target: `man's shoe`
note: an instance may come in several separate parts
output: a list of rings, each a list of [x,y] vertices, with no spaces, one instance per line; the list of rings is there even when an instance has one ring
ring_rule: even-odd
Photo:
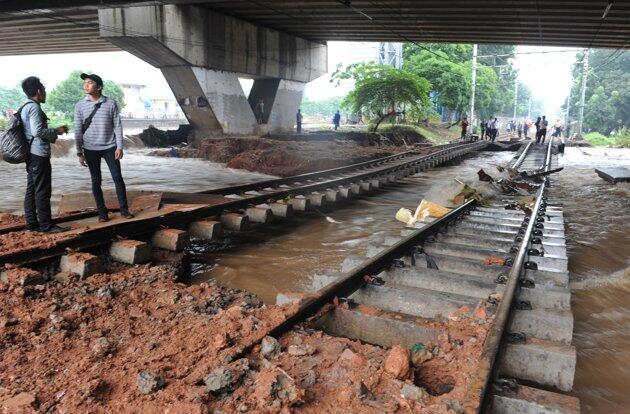
[[[109,218],[108,217],[104,218],[100,217],[98,219],[99,224],[100,223],[108,222],[109,220]]]
[[[54,225],[46,229],[41,229],[40,232],[48,234],[59,233],[65,232],[71,230],[71,227],[64,227],[56,225]]]
[[[134,218],[134,215],[129,212],[124,212],[126,213],[121,213],[121,217],[125,218],[126,219],[130,219]]]

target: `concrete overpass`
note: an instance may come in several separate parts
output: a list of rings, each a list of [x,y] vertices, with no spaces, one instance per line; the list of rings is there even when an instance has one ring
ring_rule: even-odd
[[[299,105],[305,83],[326,73],[327,50],[324,42],[329,40],[446,42],[543,45],[552,46],[626,48],[630,37],[630,1],[566,0],[527,0],[517,1],[489,0],[378,0],[327,1],[319,0],[182,0],[148,1],[113,0],[0,0],[0,55],[126,50],[161,69],[192,126],[230,133],[260,133],[254,112],[263,107],[262,119],[272,133],[288,130],[293,126],[295,110]],[[238,76],[254,78],[254,85],[249,97],[244,96],[238,82]]]

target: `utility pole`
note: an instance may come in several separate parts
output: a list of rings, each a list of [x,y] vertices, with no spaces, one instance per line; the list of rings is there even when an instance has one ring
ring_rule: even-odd
[[[517,110],[518,91],[518,77],[515,78],[514,103],[514,107],[513,118],[514,122],[516,120]]]
[[[580,103],[578,123],[577,132],[577,136],[582,139],[583,126],[583,122],[585,102],[585,98],[586,86],[588,70],[589,63],[588,58],[589,54],[589,50],[587,49],[584,54],[583,63],[581,91]]]
[[[474,43],[473,47],[472,70],[472,90],[470,104],[470,112],[469,116],[470,118],[469,123],[471,130],[473,130],[474,120],[475,99],[476,87],[476,82],[477,60],[477,55],[478,45]]]
[[[566,138],[569,138],[570,122],[570,112],[571,94],[571,90],[573,82],[572,78],[571,87],[569,93],[567,97],[566,105],[565,124],[565,128]]]

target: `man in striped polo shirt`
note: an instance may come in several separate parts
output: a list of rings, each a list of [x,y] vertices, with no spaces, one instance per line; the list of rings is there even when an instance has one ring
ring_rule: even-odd
[[[133,214],[129,213],[125,184],[122,177],[120,161],[123,156],[123,134],[118,105],[115,100],[102,96],[103,82],[99,75],[82,73],[80,77],[84,80],[83,88],[87,96],[75,105],[75,113],[74,117],[76,149],[80,164],[89,168],[91,178],[93,195],[98,209],[100,222],[108,221],[108,212],[101,187],[101,159],[104,159],[109,169],[114,182],[119,203],[121,216],[125,218],[133,218]]]

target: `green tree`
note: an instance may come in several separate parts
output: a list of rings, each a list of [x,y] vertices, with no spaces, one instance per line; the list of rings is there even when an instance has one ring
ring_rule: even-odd
[[[0,114],[6,117],[7,115],[7,111],[11,109],[16,111],[27,99],[21,89],[17,87],[13,88],[8,88],[0,87]]]
[[[335,96],[337,97],[332,97],[322,100],[316,100],[318,101],[311,100],[305,97],[302,101],[301,105],[301,109],[303,114],[309,116],[314,116],[318,115],[327,116],[332,116],[336,110],[338,110],[341,106],[342,96]]]
[[[354,79],[355,83],[354,89],[344,98],[341,105],[356,113],[361,113],[377,118],[376,129],[384,119],[395,114],[411,111],[422,111],[430,108],[430,101],[428,95],[431,88],[429,81],[410,72],[387,65],[381,65],[373,63],[360,63],[348,66],[343,72],[339,68],[333,75],[333,80]]]
[[[630,128],[630,51],[595,49],[590,53],[589,60],[590,67],[586,85],[584,116],[584,131],[596,131],[610,136],[611,132]],[[570,118],[575,121],[578,117],[582,74],[582,64],[576,64],[573,69],[574,84],[571,89],[571,99]],[[577,63],[581,62],[584,54],[580,52],[577,56]]]
[[[83,80],[81,80],[80,75],[84,71],[75,70],[70,74],[68,78],[57,84],[53,90],[48,93],[46,108],[66,117],[74,121],[74,107],[77,102],[85,97],[83,89]],[[109,98],[113,99],[117,102],[120,109],[124,108],[124,94],[121,86],[112,81],[104,81],[103,94]]]

